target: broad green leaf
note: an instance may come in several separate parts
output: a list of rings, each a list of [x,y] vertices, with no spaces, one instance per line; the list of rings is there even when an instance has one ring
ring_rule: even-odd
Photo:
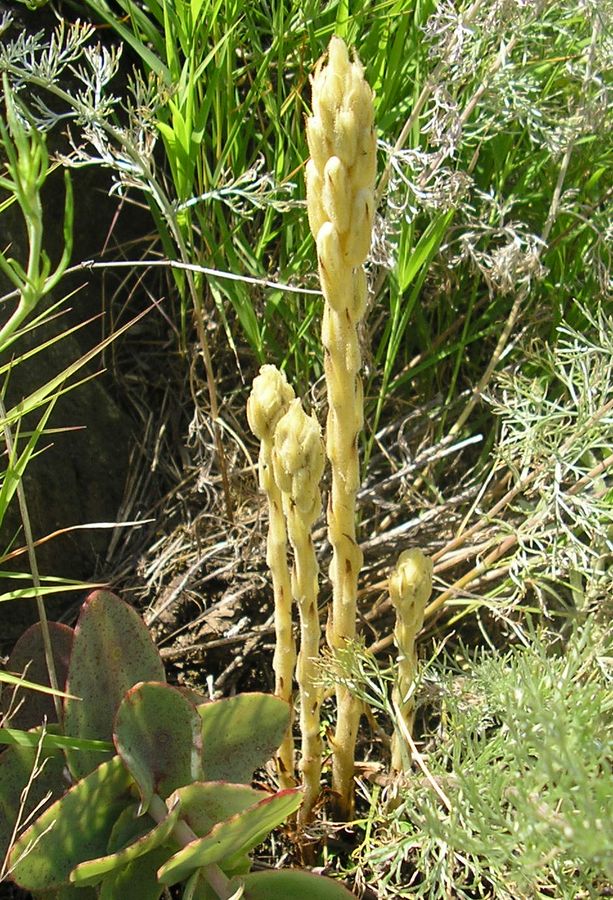
[[[158,872],[159,880],[165,884],[172,885],[187,878],[198,868],[214,863],[224,867],[233,865],[237,857],[247,853],[259,844],[276,827],[299,808],[303,795],[299,789],[290,789],[265,798],[255,805],[225,821],[219,823],[206,835],[190,843],[170,859]]]
[[[448,211],[433,219],[424,231],[416,245],[410,252],[400,253],[398,263],[397,275],[400,292],[404,293],[415,277],[420,269],[429,265],[434,255],[437,251],[449,225],[453,218],[453,211]]]
[[[204,781],[226,780],[235,783],[251,783],[254,770],[267,762],[281,743],[289,726],[290,713],[288,704],[279,698],[263,693],[246,693],[198,706],[198,711],[202,719]]]
[[[79,863],[105,854],[110,834],[115,821],[130,799],[131,780],[120,758],[117,756],[104,763],[75,785],[60,799],[51,805],[20,837],[12,848],[9,859],[15,882],[29,891],[45,891],[68,883],[70,873]]]
[[[107,848],[107,853],[114,853],[122,849],[126,846],[147,833],[151,826],[151,817],[147,815],[139,816],[138,811],[139,804],[135,801],[127,805],[118,817],[111,831]]]
[[[82,607],[76,628],[66,690],[82,700],[66,700],[64,730],[74,737],[112,740],[114,717],[126,692],[140,681],[161,681],[165,680],[163,664],[144,623],[133,609],[109,591],[96,591],[88,597]],[[74,775],[81,777],[89,773],[100,761],[98,754],[82,753],[70,753],[68,759]]]
[[[120,850],[79,864],[70,874],[70,881],[78,886],[98,884],[106,876],[110,873],[116,873],[140,857],[159,848],[166,843],[179,819],[180,809],[180,803],[176,802],[165,818],[158,824],[148,817],[149,821],[149,830]],[[171,855],[172,851],[169,847],[166,853],[166,858]]]
[[[306,871],[297,869],[277,870],[254,872],[236,879],[232,882],[232,886],[245,885],[242,900],[297,900],[347,900],[355,896],[337,881]]]
[[[115,719],[114,732],[115,745],[126,766],[137,783],[141,794],[141,811],[147,811],[153,793],[157,793],[164,799],[176,789],[203,778],[201,720],[195,706],[179,690],[164,683],[146,682],[137,685],[127,692],[120,705]]]
[[[10,722],[12,727],[26,730],[42,724],[45,718],[49,722],[57,722],[57,717],[51,689],[45,656],[42,629],[40,623],[35,623],[23,633],[14,646],[6,665],[8,673],[26,673],[28,682],[22,681],[22,688],[15,692],[5,689],[2,694],[1,711],[6,715],[11,707],[16,708],[16,712],[11,715]],[[58,685],[63,691],[66,680],[72,647],[74,632],[72,628],[56,622],[49,622],[48,626]],[[4,676],[2,680],[9,680]]]
[[[177,141],[176,137],[173,130],[170,126],[163,122],[157,120],[156,126],[167,143],[170,150],[174,152]]]

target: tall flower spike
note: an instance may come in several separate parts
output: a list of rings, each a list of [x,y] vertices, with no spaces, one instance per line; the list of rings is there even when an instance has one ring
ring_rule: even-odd
[[[300,615],[300,648],[296,672],[300,697],[300,726],[302,737],[302,754],[299,766],[304,784],[304,800],[298,815],[298,822],[303,825],[308,822],[320,791],[322,744],[320,734],[321,688],[317,685],[318,673],[317,663],[321,633],[318,611],[318,566],[311,534],[312,527],[321,512],[321,499],[319,486],[325,459],[320,427],[315,418],[306,416],[299,398],[291,403],[288,411],[279,422],[275,431],[273,459],[275,478],[281,489],[289,537],[294,555],[294,566],[292,576],[292,590]]]
[[[292,686],[296,657],[296,651],[292,628],[292,594],[290,576],[287,559],[287,536],[280,489],[275,480],[272,460],[274,431],[294,398],[294,391],[287,382],[284,374],[271,365],[263,365],[253,383],[252,390],[247,403],[247,416],[251,430],[260,441],[259,466],[259,480],[261,489],[266,493],[269,509],[269,524],[267,540],[267,563],[272,576],[275,610],[275,648],[273,660],[273,667],[275,674],[275,694],[292,705]],[[294,746],[290,728],[277,753],[276,760],[279,782],[282,788],[294,787]]]
[[[333,554],[330,572],[333,591],[332,613],[327,631],[332,649],[338,649],[355,637],[358,577],[363,558],[356,539],[356,496],[359,485],[358,438],[363,425],[363,397],[359,372],[362,364],[357,329],[366,309],[366,280],[363,268],[371,243],[376,167],[376,135],[373,123],[373,96],[357,57],[351,61],[343,40],[333,36],[329,46],[327,60],[319,61],[312,79],[312,115],[305,124],[311,160],[306,165],[307,207],[310,227],[317,244],[319,274],[325,301],[322,329],[329,410],[326,431],[326,451],[331,463],[332,481],[327,517]],[[343,819],[352,815],[354,753],[361,707],[344,686],[337,686],[338,723],[333,741],[333,787],[339,799],[337,813]]]
[[[390,597],[396,611],[395,642],[398,652],[398,666],[396,684],[393,695],[394,703],[403,719],[409,734],[412,732],[415,706],[412,694],[417,670],[416,638],[423,625],[424,611],[432,590],[432,560],[426,557],[420,549],[412,549],[401,553],[394,571],[389,579],[389,589]],[[392,770],[399,772],[406,768],[403,764],[403,754],[407,762],[406,741],[397,728],[392,739]]]

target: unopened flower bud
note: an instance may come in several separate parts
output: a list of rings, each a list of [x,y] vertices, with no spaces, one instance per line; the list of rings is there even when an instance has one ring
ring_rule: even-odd
[[[260,374],[254,379],[250,396],[247,402],[247,416],[250,427],[255,436],[262,440],[270,440],[279,420],[286,412],[290,403],[294,398],[294,391],[287,381],[285,374],[272,365],[263,365],[260,370]]]

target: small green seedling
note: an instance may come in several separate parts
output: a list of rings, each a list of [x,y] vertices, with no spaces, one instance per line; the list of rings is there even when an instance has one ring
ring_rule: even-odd
[[[5,860],[4,872],[36,897],[114,900],[158,900],[169,886],[180,884],[184,900],[215,900],[302,897],[317,900],[345,900],[352,895],[338,882],[300,870],[251,871],[250,853],[274,829],[298,811],[303,793],[297,788],[270,793],[250,786],[254,770],[267,762],[284,738],[291,717],[288,703],[271,695],[251,693],[211,702],[166,683],[161,658],[138,614],[112,593],[98,590],[84,602],[74,634],[54,622],[49,629],[59,671],[66,675],[62,723],[53,722],[54,707],[45,706],[47,724],[40,726],[41,703],[26,699],[19,712],[22,730],[0,729],[0,739],[13,742],[0,756],[0,850]],[[16,645],[7,668],[27,658],[38,668],[43,641],[36,625]]]

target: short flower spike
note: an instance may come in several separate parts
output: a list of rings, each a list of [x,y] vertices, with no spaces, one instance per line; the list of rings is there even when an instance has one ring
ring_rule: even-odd
[[[424,611],[432,590],[432,561],[420,549],[412,549],[402,553],[392,574],[389,579],[390,598],[396,610],[395,643],[398,650],[398,666],[396,686],[393,699],[410,734],[412,730],[414,713],[414,700],[412,695],[417,669],[416,638],[423,625]],[[392,740],[392,769],[398,772],[403,770],[402,749],[406,742],[397,729]]]
[[[247,415],[251,431],[260,439],[259,470],[259,483],[267,498],[269,509],[269,524],[267,542],[267,563],[272,577],[275,608],[275,650],[273,660],[276,695],[292,705],[293,695],[292,686],[296,657],[296,651],[292,628],[292,596],[290,576],[287,559],[287,536],[280,489],[275,480],[272,462],[273,435],[279,421],[287,411],[295,393],[283,374],[273,365],[263,365],[253,383],[252,389],[247,405]],[[277,753],[276,760],[280,788],[294,787],[294,753],[293,740],[290,728]]]

